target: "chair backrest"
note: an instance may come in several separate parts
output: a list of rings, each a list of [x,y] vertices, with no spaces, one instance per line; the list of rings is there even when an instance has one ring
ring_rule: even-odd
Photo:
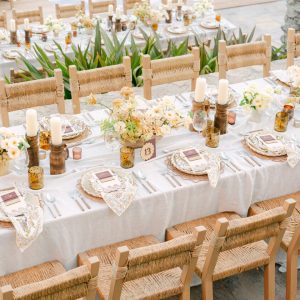
[[[116,300],[120,299],[123,285],[130,281],[143,277],[178,267],[182,267],[181,282],[185,288],[189,287],[198,258],[201,246],[205,236],[206,230],[203,226],[195,227],[193,234],[182,236],[166,242],[130,250],[125,246],[117,248],[115,266],[114,264],[108,300]]]
[[[226,72],[231,69],[259,65],[263,65],[263,77],[266,77],[270,75],[271,57],[272,50],[271,41],[271,35],[264,35],[263,40],[250,43],[226,46],[226,41],[222,40],[219,41],[218,61],[219,75],[219,79],[226,79]]]
[[[140,0],[123,0],[123,9],[125,14],[127,14],[128,10],[129,10],[133,9],[136,3],[140,3],[142,1]]]
[[[25,77],[30,77],[31,75],[29,71],[21,70],[16,70],[13,68],[11,68],[10,71],[10,83],[16,83],[28,81]],[[38,72],[44,77],[47,77],[47,75],[43,68],[37,68]]]
[[[15,288],[14,289],[9,285],[0,288],[0,299],[7,300],[18,300],[37,299],[41,300],[54,299],[78,299],[84,297],[88,300],[95,299],[96,293],[97,278],[99,270],[99,260],[96,256],[89,258],[88,265],[81,266],[77,268],[64,273],[42,281]]]
[[[300,56],[300,33],[296,33],[296,32],[294,28],[290,28],[288,29],[287,40],[287,65],[288,67],[294,65],[294,60],[295,58]]]
[[[0,28],[4,28],[7,29],[7,14],[5,10],[3,10],[2,14],[0,16]]]
[[[145,55],[142,57],[142,61],[144,88],[144,97],[149,100],[152,99],[152,86],[158,85],[184,80],[191,80],[192,82],[191,87],[194,91],[196,79],[198,78],[200,69],[200,64],[199,47],[192,47],[192,53],[186,55],[156,60],[151,60],[150,55]]]
[[[131,62],[130,57],[124,56],[122,64],[109,66],[100,68],[83,71],[77,71],[75,66],[69,66],[70,82],[70,87],[72,96],[73,112],[76,113],[80,113],[80,97],[84,97],[90,95],[91,93],[98,94],[121,90],[121,88],[125,86],[130,87],[132,86],[131,79]]]
[[[202,280],[212,276],[220,253],[221,252],[268,239],[268,247],[267,252],[270,261],[275,261],[275,257],[286,229],[288,220],[292,213],[296,203],[292,198],[285,201],[284,206],[278,207],[254,216],[243,218],[234,219],[229,221],[225,218],[221,218],[217,220],[213,234],[213,237],[210,242],[208,251],[202,272]],[[246,261],[244,257],[241,257],[241,261]]]
[[[61,5],[57,4],[55,5],[56,17],[57,19],[74,17],[80,10],[84,13],[85,13],[85,3],[86,2],[82,1],[81,2],[77,4],[67,5]]]
[[[165,5],[169,2],[166,0],[162,0],[161,3]],[[174,4],[177,4],[178,2],[178,0],[172,0],[173,5]],[[186,4],[187,1],[185,0],[183,2],[183,4]]]
[[[36,9],[37,10],[23,11],[16,11],[14,8],[12,11],[12,18],[15,19],[16,23],[16,25],[20,25],[24,23],[24,19],[28,18],[30,23],[38,23],[42,24],[44,23],[43,10],[41,6]]]
[[[8,113],[13,111],[30,108],[31,107],[42,106],[46,105],[57,104],[59,113],[65,113],[64,92],[64,86],[62,74],[61,70],[57,69],[54,77],[17,83],[10,84],[6,84],[4,79],[0,79],[0,103],[1,111],[2,125],[8,127],[9,125],[9,117]]]
[[[116,2],[116,0],[101,0],[99,1],[89,0],[89,14],[91,19],[95,14],[97,14],[106,13],[108,10],[108,6],[111,5],[113,5],[115,9],[117,5]]]

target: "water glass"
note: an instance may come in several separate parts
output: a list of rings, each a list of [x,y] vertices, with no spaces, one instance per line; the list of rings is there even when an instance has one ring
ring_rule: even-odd
[[[38,166],[35,166],[28,169],[28,178],[29,188],[34,190],[38,190],[43,188],[44,186],[44,173],[43,168]]]
[[[197,110],[199,111],[195,111],[193,115],[193,127],[196,131],[200,133],[203,128],[204,124],[205,126],[207,115],[206,117],[206,112],[202,110]]]
[[[131,168],[134,166],[134,157],[135,159],[134,153],[134,149],[129,147],[124,146],[120,148],[120,163],[121,167],[126,169]]]
[[[287,129],[288,124],[289,120],[289,113],[285,112],[278,112],[275,117],[275,119],[274,130],[280,132],[285,132]]]
[[[207,130],[206,135],[206,140],[205,145],[208,147],[213,148],[217,148],[219,146],[220,130],[219,128],[214,127],[209,130]]]

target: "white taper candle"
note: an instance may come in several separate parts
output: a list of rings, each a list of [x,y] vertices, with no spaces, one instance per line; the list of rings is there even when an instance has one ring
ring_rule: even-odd
[[[220,79],[219,81],[218,96],[218,104],[225,105],[223,104],[227,104],[228,100],[228,89],[229,85],[228,80],[224,79]]]
[[[32,137],[37,135],[38,129],[37,112],[36,110],[32,109],[28,109],[26,112],[26,134],[28,137]]]
[[[200,78],[199,76],[196,81],[195,96],[195,100],[196,102],[200,102],[204,100],[207,86],[206,79],[204,78]]]
[[[62,136],[61,119],[58,117],[52,117],[50,120],[50,121],[51,141],[53,145],[57,146],[62,144]]]

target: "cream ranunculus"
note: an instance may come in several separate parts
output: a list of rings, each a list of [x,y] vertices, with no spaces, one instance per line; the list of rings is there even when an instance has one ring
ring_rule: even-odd
[[[19,141],[20,140],[16,137],[12,137],[10,138],[9,138],[8,142],[8,146],[11,147],[18,147]]]
[[[17,159],[15,158],[19,157],[20,153],[20,150],[16,147],[9,147],[8,150],[8,155],[10,159]]]
[[[5,139],[1,140],[1,141],[0,145],[2,149],[8,150],[9,146],[9,140],[8,139]]]

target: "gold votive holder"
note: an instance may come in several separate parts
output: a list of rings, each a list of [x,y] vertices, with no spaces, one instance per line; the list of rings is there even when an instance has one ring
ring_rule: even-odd
[[[274,130],[280,132],[285,132],[287,129],[289,118],[289,114],[286,112],[278,112],[275,117],[275,119]]]
[[[189,14],[187,13],[186,12],[183,16],[183,20],[184,26],[189,26],[191,23],[191,18]]]
[[[67,160],[69,156],[69,152],[66,144],[55,145],[51,144],[50,150],[51,148],[50,157],[50,174],[52,175],[56,175],[65,173],[66,169],[65,168],[65,160]]]
[[[72,42],[72,33],[70,32],[69,31],[65,37],[65,43],[67,46],[71,44]]]
[[[294,104],[290,103],[286,103],[288,104],[285,104],[283,108],[283,112],[287,112],[289,115],[289,120],[291,120],[292,119],[294,115],[294,111],[295,107]]]
[[[28,180],[29,188],[34,190],[38,190],[43,188],[44,186],[44,173],[43,168],[38,166],[33,166],[35,167],[30,167],[28,170]]]
[[[215,127],[220,129],[220,133],[221,135],[227,133],[227,129],[228,117],[227,112],[228,104],[218,104],[217,102],[216,106],[216,110],[214,124]]]
[[[207,130],[206,135],[205,145],[208,147],[213,148],[217,148],[219,145],[220,133],[220,129],[215,127],[214,127],[209,130]]]
[[[123,146],[120,149],[120,163],[121,167],[126,169],[131,168],[134,166],[134,160],[135,158],[134,149],[129,147]]]
[[[16,45],[18,42],[17,36],[17,32],[15,31],[10,31],[10,43]]]
[[[78,160],[82,159],[82,148],[80,147],[74,147],[72,150],[73,161],[74,160]]]
[[[39,137],[38,135],[31,137],[30,137],[26,135],[26,139],[29,145],[29,148],[27,148],[28,157],[29,159],[28,168],[35,166],[39,166]]]
[[[31,31],[29,30],[25,30],[25,45],[26,49],[30,49],[31,47]]]
[[[152,23],[151,26],[154,31],[157,31],[158,30],[158,26],[159,26],[158,22],[154,22],[156,23]]]
[[[202,133],[203,137],[206,137],[207,132],[212,130],[214,128],[214,124],[213,120],[207,119],[206,124],[203,128]]]
[[[51,131],[45,130],[41,131],[40,132],[39,139],[40,145],[40,149],[46,150],[46,151],[50,150],[51,135],[50,132]]]
[[[235,124],[236,120],[236,113],[232,111],[229,111],[228,114],[228,124],[233,125]]]

